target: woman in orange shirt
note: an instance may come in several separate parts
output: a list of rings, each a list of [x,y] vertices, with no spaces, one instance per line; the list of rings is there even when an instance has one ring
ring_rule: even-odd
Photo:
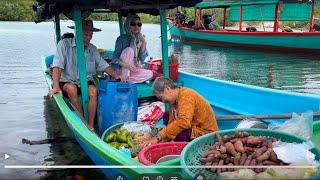
[[[143,138],[137,141],[143,142],[144,145],[151,144],[159,142],[165,142],[173,140],[182,135],[187,136],[184,141],[189,141],[202,135],[219,130],[217,124],[214,113],[209,103],[199,94],[193,90],[188,88],[181,87],[177,87],[175,83],[171,80],[167,78],[159,77],[154,82],[153,87],[153,91],[156,96],[163,102],[170,104],[169,119],[167,127],[160,131],[160,132],[157,136],[150,139]]]

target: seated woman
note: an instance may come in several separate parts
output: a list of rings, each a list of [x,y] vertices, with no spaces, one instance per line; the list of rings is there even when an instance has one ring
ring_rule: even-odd
[[[215,116],[213,111],[208,101],[199,94],[193,90],[188,88],[181,87],[177,87],[175,83],[171,80],[163,77],[158,77],[154,82],[153,87],[153,91],[156,96],[163,102],[170,104],[169,119],[167,123],[167,127],[160,131],[160,132],[156,137],[144,136],[136,140],[137,144],[144,146],[160,142],[167,142],[172,140],[177,141],[189,141],[205,134],[219,130]]]
[[[150,80],[153,76],[152,71],[143,68],[143,63],[148,54],[146,47],[146,41],[144,37],[141,33],[141,28],[142,24],[138,15],[129,14],[125,23],[125,28],[126,34],[119,36],[116,41],[115,48],[112,61],[110,63],[117,72],[121,73],[121,75],[125,77],[127,81],[134,83],[141,83],[145,81]]]

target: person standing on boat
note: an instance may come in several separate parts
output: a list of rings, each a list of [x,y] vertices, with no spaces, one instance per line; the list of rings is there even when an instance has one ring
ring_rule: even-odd
[[[193,90],[188,88],[181,87],[177,87],[175,83],[168,78],[160,77],[154,81],[153,86],[153,91],[156,96],[163,102],[170,104],[169,117],[167,124],[167,127],[160,131],[160,133],[155,137],[149,138],[145,136],[137,140],[137,143],[143,146],[160,142],[165,142],[173,140],[176,141],[189,141],[205,134],[219,130],[218,127],[213,110],[207,100],[206,100],[199,94]]]
[[[118,37],[116,41],[114,55],[113,53],[113,58],[110,64],[114,67],[115,70],[125,77],[127,81],[134,83],[141,83],[151,79],[153,75],[152,71],[143,68],[143,64],[145,60],[148,55],[148,52],[146,48],[146,42],[145,38],[141,33],[141,28],[142,24],[138,15],[133,14],[129,14],[125,23],[125,29],[126,33]]]
[[[54,57],[52,65],[53,88],[49,92],[50,98],[56,93],[60,93],[62,96],[62,91],[68,96],[72,104],[83,118],[83,111],[80,103],[78,98],[78,94],[80,94],[80,85],[77,65],[76,50],[76,45],[75,38],[67,38],[60,41],[57,46],[57,51]],[[92,20],[82,20],[83,31],[84,47],[86,61],[86,65],[88,84],[88,90],[89,98],[88,109],[89,115],[88,126],[92,132],[94,129],[94,119],[96,114],[97,102],[97,97],[98,93],[93,81],[93,77],[97,71],[103,71],[117,79],[125,80],[122,76],[117,74],[100,55],[96,47],[89,42],[91,41],[93,32],[97,32],[102,30],[93,27],[93,23]],[[73,29],[75,27],[68,27]]]

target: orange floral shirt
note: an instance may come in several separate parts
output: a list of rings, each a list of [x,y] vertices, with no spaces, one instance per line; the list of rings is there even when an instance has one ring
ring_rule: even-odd
[[[183,131],[187,129],[192,129],[191,140],[205,134],[219,130],[217,124],[214,113],[210,105],[207,100],[206,100],[199,94],[193,90],[188,88],[179,88],[179,94],[175,104],[170,106],[169,119],[168,126],[160,132],[161,136],[165,138],[164,141],[169,141],[175,138],[179,134]]]

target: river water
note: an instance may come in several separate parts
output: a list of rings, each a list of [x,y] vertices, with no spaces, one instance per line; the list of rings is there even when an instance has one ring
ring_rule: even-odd
[[[99,170],[76,170],[61,169],[57,171],[46,169],[5,169],[3,165],[82,165],[93,164],[82,151],[78,144],[72,141],[55,144],[32,145],[23,144],[21,139],[38,140],[60,137],[73,137],[67,126],[54,101],[47,97],[48,90],[41,70],[40,61],[40,55],[53,54],[55,51],[55,41],[53,23],[49,22],[37,24],[30,22],[0,22],[0,147],[1,161],[0,178],[19,179],[23,177],[31,179],[38,178],[63,178],[77,174],[89,178],[103,176]],[[244,50],[213,47],[171,41],[169,51],[180,55],[182,60],[180,68],[186,71],[196,73],[204,76],[277,89],[320,95],[320,59],[299,56],[267,53]],[[103,30],[93,35],[92,43],[101,48],[112,49],[118,33],[118,24],[114,22],[95,22],[95,26]],[[147,39],[150,56],[156,58],[161,56],[160,31],[160,25],[144,24],[142,28]],[[62,32],[73,32],[66,26],[74,24],[68,20],[61,23]],[[4,160],[4,153],[10,155],[9,159]]]

